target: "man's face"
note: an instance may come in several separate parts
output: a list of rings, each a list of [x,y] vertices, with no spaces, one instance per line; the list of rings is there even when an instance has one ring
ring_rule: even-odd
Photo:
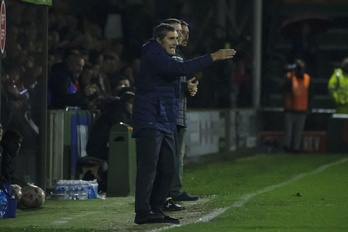
[[[78,78],[82,71],[84,67],[85,63],[84,59],[74,59],[76,60],[72,60],[69,64],[69,66],[73,74],[74,78]]]
[[[175,29],[178,35],[178,45],[181,45],[182,41],[182,28],[181,24],[177,23],[173,23],[175,24],[171,24]]]
[[[181,25],[182,29],[182,40],[181,45],[184,47],[186,47],[188,43],[189,39],[189,30],[188,26],[185,25]]]
[[[157,38],[156,40],[166,51],[169,55],[175,55],[176,53],[176,48],[178,44],[178,35],[176,31],[169,31],[165,37],[161,39]]]
[[[124,80],[120,80],[114,88],[113,93],[114,96],[118,96],[118,95],[120,92],[122,88],[126,87],[130,87],[130,81],[127,79],[122,79]]]

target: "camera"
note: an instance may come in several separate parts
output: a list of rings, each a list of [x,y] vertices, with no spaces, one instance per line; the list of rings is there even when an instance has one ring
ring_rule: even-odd
[[[288,71],[292,71],[296,70],[298,66],[295,64],[289,64],[285,66],[285,70]]]

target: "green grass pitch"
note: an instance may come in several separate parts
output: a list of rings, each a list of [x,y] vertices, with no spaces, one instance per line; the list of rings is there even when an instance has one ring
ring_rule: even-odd
[[[301,154],[297,155],[283,154],[260,154],[258,155],[230,160],[219,161],[207,164],[196,165],[186,168],[184,178],[184,188],[188,193],[200,195],[200,200],[196,202],[181,202],[188,209],[178,212],[172,212],[167,214],[181,218],[181,225],[161,224],[137,225],[133,224],[134,216],[134,197],[81,200],[74,201],[70,200],[61,201],[47,200],[41,209],[35,210],[17,210],[17,218],[11,219],[0,219],[0,231],[8,232],[65,231],[180,231],[194,232],[199,231],[212,231],[219,232],[230,231],[245,232],[249,231],[284,232],[325,232],[348,231],[348,202],[347,198],[348,186],[348,156],[328,154],[323,155],[313,154]]]

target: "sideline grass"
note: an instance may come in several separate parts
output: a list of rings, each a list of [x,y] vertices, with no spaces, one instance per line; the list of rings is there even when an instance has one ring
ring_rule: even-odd
[[[223,190],[219,190],[220,195],[209,204],[217,207],[230,207],[226,212],[207,223],[198,223],[176,228],[169,231],[236,231],[240,232],[253,231],[264,231],[271,232],[275,231],[284,232],[291,231],[298,232],[303,231],[307,232],[328,231],[348,231],[348,204],[346,194],[348,190],[348,175],[347,162],[332,166],[323,171],[312,172],[323,165],[348,157],[342,156],[316,156],[311,155],[297,156],[280,155],[280,156],[270,155],[266,156],[257,156],[246,159],[236,160],[238,170],[223,170],[223,166],[218,166],[219,172],[228,172],[224,179],[213,181],[213,185],[225,186]],[[238,190],[243,189],[244,194],[253,193],[270,186],[275,188],[256,195],[240,207],[233,206],[242,194]],[[242,175],[240,182],[231,179],[242,172],[243,167],[248,167],[247,171],[251,175]],[[288,181],[293,177],[301,173],[305,174],[296,181]],[[278,188],[278,183],[286,183]],[[249,189],[250,185],[255,186]]]
[[[184,181],[185,188],[189,193],[201,195],[202,199],[195,203],[183,203],[188,209],[172,215],[184,217],[181,221],[188,224],[175,228],[169,229],[169,231],[249,231],[259,230],[264,231],[304,231],[308,232],[321,231],[348,231],[347,222],[348,207],[346,197],[348,190],[348,174],[347,163],[336,165],[316,174],[310,175],[286,185],[258,195],[250,199],[241,207],[232,207],[235,201],[249,193],[254,193],[269,186],[273,186],[287,181],[300,173],[309,173],[324,165],[343,159],[347,157],[342,155],[295,155],[274,154],[240,158],[235,160],[223,161],[188,168],[185,172]],[[167,225],[162,224],[150,225],[137,225],[133,224],[134,214],[134,200],[132,196],[124,198],[108,198],[104,200],[97,199],[82,201],[47,201],[42,209],[33,211],[17,210],[17,219],[0,219],[0,231],[34,231],[163,231]],[[194,223],[201,217],[218,208],[229,207],[226,212],[206,223]]]

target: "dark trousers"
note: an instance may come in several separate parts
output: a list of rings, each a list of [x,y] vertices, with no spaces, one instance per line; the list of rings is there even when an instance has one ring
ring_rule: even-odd
[[[299,152],[301,148],[301,144],[302,136],[304,130],[306,118],[306,113],[304,112],[286,112],[285,115],[285,125],[284,142],[284,146],[291,151]]]
[[[184,156],[185,152],[185,143],[187,128],[181,127],[182,126],[177,126],[177,128],[176,133],[177,131],[176,140],[177,154],[176,159],[175,170],[174,174],[169,193],[169,197],[176,197],[183,193],[182,179],[183,173]]]
[[[167,134],[155,129],[143,129],[138,134],[136,141],[137,165],[136,191],[135,196],[135,213],[145,213],[151,211],[158,211],[164,204],[170,187],[174,172],[175,158],[176,154],[175,139],[175,134]]]

